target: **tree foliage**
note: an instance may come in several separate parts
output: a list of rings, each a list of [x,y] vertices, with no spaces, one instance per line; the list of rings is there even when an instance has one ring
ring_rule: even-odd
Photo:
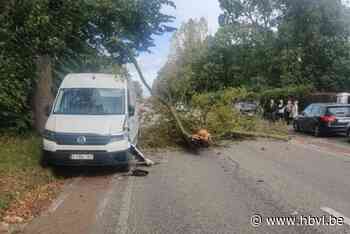
[[[171,57],[161,71],[158,78],[157,83],[175,83],[180,84],[183,79],[185,84],[180,86],[170,93],[180,93],[190,101],[192,94],[222,90],[228,87],[243,87],[258,92],[277,88],[292,90],[296,87],[312,87],[317,91],[332,91],[336,92],[349,91],[350,87],[350,45],[349,41],[350,31],[350,8],[339,0],[329,1],[322,0],[219,0],[222,14],[219,18],[220,27],[214,36],[208,35],[198,47],[186,46],[192,52],[177,57],[176,63],[171,63]],[[193,33],[199,29],[192,29]]]
[[[208,25],[206,20],[203,18],[199,20],[190,20],[186,23],[182,24],[180,28],[174,33],[171,43],[171,52],[165,65],[159,72],[159,77],[154,83],[153,90],[158,95],[172,103],[181,102],[187,102],[193,93],[193,89],[192,78],[196,71],[197,66],[196,62],[205,59],[206,54],[204,53],[208,35]]]
[[[34,91],[35,84],[38,79],[36,73],[38,69],[36,61],[39,56],[49,56],[53,65],[55,83],[58,84],[60,79],[69,72],[97,72],[103,70],[111,70],[112,64],[125,64],[128,60],[128,52],[136,56],[140,52],[148,50],[153,44],[152,35],[165,33],[174,30],[167,24],[172,21],[173,17],[162,13],[161,9],[165,6],[175,7],[171,0],[33,0],[11,0],[1,1],[0,8],[0,73],[0,120],[5,127],[11,126],[15,128],[26,128],[30,126],[31,118],[31,105],[30,101]]]

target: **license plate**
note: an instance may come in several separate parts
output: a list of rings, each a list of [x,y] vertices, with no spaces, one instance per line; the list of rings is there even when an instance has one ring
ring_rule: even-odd
[[[92,154],[72,154],[71,156],[71,160],[94,160],[94,155]]]

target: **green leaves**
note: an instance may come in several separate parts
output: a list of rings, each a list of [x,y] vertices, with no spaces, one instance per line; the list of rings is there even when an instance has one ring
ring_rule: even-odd
[[[176,7],[171,0],[25,0],[12,0],[0,3],[0,110],[0,119],[2,127],[30,125],[30,100],[36,80],[36,73],[35,60],[41,55],[49,55],[54,63],[54,69],[55,84],[58,85],[63,76],[70,72],[92,72],[107,71],[112,72],[112,68],[115,63],[124,64],[128,62],[128,51],[136,55],[142,51],[146,51],[153,46],[153,34],[161,34],[175,30],[168,25],[174,18],[161,12],[164,7]]]
[[[314,0],[310,1],[303,0],[293,1],[285,1],[283,12],[284,17],[281,21],[279,28],[281,44],[284,48],[281,55],[285,57],[286,52],[290,58],[297,52],[298,56],[284,65],[282,65],[283,69],[283,77],[289,77],[288,75],[292,70],[292,74],[298,78],[296,80],[302,81],[297,77],[303,77],[305,83],[312,83],[319,90],[328,90],[340,91],[347,88],[341,85],[340,70],[348,70],[345,66],[339,70],[340,67],[335,64],[339,64],[340,60],[349,60],[349,54],[340,52],[349,51],[349,47],[348,40],[350,33],[348,25],[349,21],[349,8],[344,5],[339,1]],[[335,70],[335,66],[337,66],[337,70]]]
[[[334,1],[320,0],[264,0],[260,1],[252,0],[219,0],[223,13],[221,17],[221,25],[210,45],[209,54],[203,63],[202,70],[211,67],[207,74],[195,76],[196,90],[200,90],[207,85],[209,79],[214,79],[218,82],[210,82],[209,90],[216,90],[232,86],[245,86],[257,91],[270,87],[281,87],[293,85],[312,85],[319,91],[344,91],[350,88],[349,83],[344,78],[350,74],[346,65],[349,60],[349,53],[350,49],[348,41],[350,36],[349,24],[350,20],[350,9],[339,0]],[[214,67],[219,67],[218,72],[214,73]]]
[[[165,66],[160,70],[158,79],[155,81],[154,88],[155,92],[163,98],[173,103],[180,102],[187,103],[196,90],[193,76],[198,76],[202,72],[203,68],[201,63],[202,59],[207,59],[207,44],[208,26],[206,20],[203,18],[199,20],[190,20],[186,23],[182,24],[178,31],[173,35],[171,53]]]
[[[175,39],[172,51],[174,51],[161,71],[155,86],[163,96],[170,95],[174,102],[189,103],[191,99],[204,110],[206,106],[210,107],[210,96],[220,90],[225,90],[230,87],[244,87],[248,89],[275,99],[282,98],[286,99],[289,95],[294,96],[302,101],[313,86],[315,91],[338,92],[350,90],[350,26],[350,8],[342,4],[340,0],[331,1],[323,0],[219,0],[223,13],[220,17],[221,26],[214,36],[208,36],[203,40],[198,40],[198,32],[200,28],[196,21],[191,20],[182,26],[174,38],[185,38],[180,43]]]
[[[96,1],[95,10],[96,17],[92,17],[90,22],[97,30],[97,34],[101,34],[101,38],[94,37],[91,42],[107,50],[117,62],[121,64],[129,62],[127,54],[127,50],[135,52],[147,51],[150,47],[154,46],[152,35],[160,35],[164,33],[173,31],[175,29],[166,25],[173,21],[174,17],[161,13],[162,7],[167,6],[175,6],[171,1],[163,0],[134,0],[130,1],[124,0],[111,0],[109,1]]]

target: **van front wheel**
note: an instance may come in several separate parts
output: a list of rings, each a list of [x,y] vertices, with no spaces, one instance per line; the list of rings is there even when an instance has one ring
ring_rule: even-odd
[[[131,168],[129,163],[121,166],[118,166],[118,170],[121,172],[128,173],[130,171],[130,167]]]
[[[43,150],[40,158],[40,166],[45,169],[49,167],[50,166],[49,164],[49,160],[48,162],[47,156],[46,156],[44,151]]]

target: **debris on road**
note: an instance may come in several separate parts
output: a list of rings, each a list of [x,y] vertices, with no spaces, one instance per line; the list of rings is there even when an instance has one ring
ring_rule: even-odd
[[[131,175],[133,176],[140,177],[144,177],[148,175],[150,173],[147,171],[139,169],[136,169],[132,171]]]
[[[267,138],[272,139],[279,140],[287,142],[290,140],[290,137],[287,135],[276,134],[259,132],[242,131],[238,131],[234,130],[236,131],[230,131],[231,138],[232,137],[236,137],[259,138]]]
[[[210,133],[205,129],[201,129],[196,132],[196,133],[192,135],[192,140],[193,144],[200,146],[209,147],[212,141]]]
[[[144,155],[135,145],[131,144],[130,150],[133,155],[135,156],[138,161],[144,163],[142,164],[149,167],[155,165],[155,163],[151,160],[145,157]]]

